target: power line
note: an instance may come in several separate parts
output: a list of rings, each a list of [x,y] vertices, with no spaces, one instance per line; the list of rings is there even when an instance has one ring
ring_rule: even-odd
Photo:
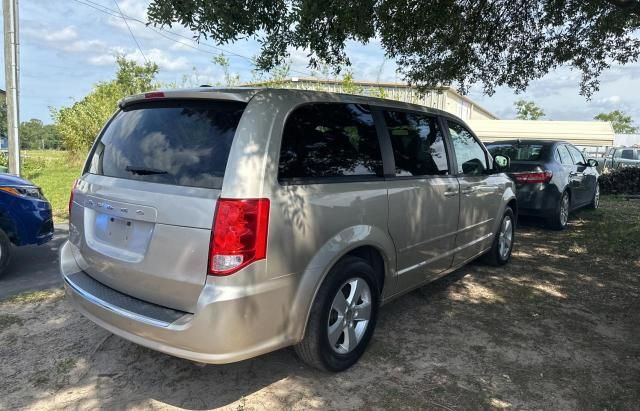
[[[165,34],[166,33],[170,33],[178,37],[189,40],[190,42],[194,40],[180,33],[166,29],[157,29],[149,25],[149,22],[141,20],[135,17],[129,16],[121,12],[119,13],[115,10],[90,0],[73,0],[76,2],[92,8],[100,12],[119,18],[136,22],[143,25],[147,28],[166,39],[190,48],[200,52],[212,55],[219,55],[219,53],[223,53],[236,57],[244,59],[254,64],[255,60],[254,59],[232,51],[205,43],[197,43],[200,45],[217,51],[218,53],[216,53],[202,49],[194,45],[177,40]],[[290,68],[290,72],[306,76],[313,76],[313,73],[309,72],[304,72]]]
[[[130,33],[130,34],[133,39],[146,63],[149,64],[149,62],[144,53],[140,45],[135,36],[128,23],[127,19],[125,19],[124,15],[121,10],[117,0],[113,0],[118,10],[118,11]]]

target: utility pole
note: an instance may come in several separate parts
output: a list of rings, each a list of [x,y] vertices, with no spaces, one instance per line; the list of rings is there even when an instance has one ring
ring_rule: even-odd
[[[18,0],[3,0],[4,43],[4,52],[6,91],[7,114],[8,136],[9,166],[9,172],[20,176],[20,151],[19,128],[19,61]]]

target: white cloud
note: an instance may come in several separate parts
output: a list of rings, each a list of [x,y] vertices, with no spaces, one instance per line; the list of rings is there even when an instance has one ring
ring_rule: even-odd
[[[116,59],[116,54],[104,54],[95,56],[89,58],[89,63],[93,65],[100,66],[105,66],[114,64],[114,63]]]
[[[69,41],[74,39],[78,37],[78,34],[76,30],[73,26],[68,26],[60,30],[51,32],[49,32],[43,36],[45,40],[51,42],[60,42]]]
[[[595,101],[595,103],[599,104],[608,105],[615,105],[620,104],[621,100],[620,96],[615,95],[613,96],[601,98]]]
[[[186,71],[190,68],[189,61],[183,56],[175,56],[157,48],[143,50],[145,56],[137,49],[131,51],[127,51],[120,47],[112,47],[106,52],[93,56],[89,58],[89,63],[96,66],[111,65],[116,61],[116,56],[123,55],[126,59],[134,61],[139,64],[144,64],[147,60],[157,64],[161,70],[170,71]]]
[[[53,44],[68,42],[77,38],[78,34],[74,26],[67,26],[61,29],[52,31],[51,29],[43,25],[39,25],[35,27],[27,25],[22,31],[26,36],[28,38]]]
[[[63,45],[62,47],[65,51],[72,52],[86,52],[90,51],[95,52],[99,52],[108,48],[105,42],[100,40],[77,40],[70,43]]]

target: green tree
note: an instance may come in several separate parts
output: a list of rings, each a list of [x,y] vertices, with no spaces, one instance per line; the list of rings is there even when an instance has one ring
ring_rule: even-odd
[[[354,94],[359,95],[363,94],[363,87],[355,83],[352,71],[347,71],[344,75],[341,82],[342,92],[348,94]]]
[[[610,122],[615,132],[621,134],[633,134],[638,132],[638,127],[634,126],[632,118],[623,112],[619,110],[615,110],[608,113],[601,113],[595,116],[594,119],[606,122]]]
[[[486,93],[492,94],[497,86],[507,86],[519,90],[526,89],[531,80],[539,78],[561,65],[576,69],[582,73],[581,93],[588,96],[598,89],[598,77],[613,64],[624,64],[636,61],[640,54],[640,38],[636,35],[640,25],[640,0],[487,0],[479,1],[457,0],[428,1],[386,0],[319,1],[311,0],[261,0],[234,2],[226,0],[152,0],[146,12],[151,24],[162,26],[179,23],[194,31],[200,37],[222,44],[245,38],[256,38],[262,46],[256,61],[259,69],[268,70],[280,64],[289,57],[291,48],[305,50],[308,55],[310,67],[315,69],[325,63],[337,68],[350,63],[345,51],[348,41],[366,42],[377,39],[388,57],[395,60],[405,80],[424,89],[444,84],[456,83],[463,92],[472,84],[481,83]]]
[[[149,63],[142,66],[128,60],[123,57],[117,57],[118,70],[115,79],[110,81],[96,84],[93,89],[86,97],[70,106],[52,110],[52,116],[55,122],[55,126],[62,137],[64,148],[77,153],[85,153],[90,148],[98,133],[116,109],[118,100],[129,95],[141,93],[158,87],[154,80],[158,70],[157,64]]]
[[[234,87],[240,85],[240,75],[237,73],[232,73],[230,67],[230,62],[228,57],[223,54],[218,55],[213,57],[212,61],[214,65],[218,66],[223,70],[224,78],[223,82],[218,82],[215,86]]]
[[[517,113],[516,118],[522,120],[538,120],[545,116],[545,112],[532,101],[519,100],[514,103],[514,105]]]
[[[0,135],[2,135],[7,136],[8,130],[8,119],[7,114],[6,95],[4,95],[0,97]]]
[[[22,122],[20,126],[20,131],[21,149],[58,149],[62,146],[61,136],[53,124],[45,125],[40,119],[32,119],[27,122]]]

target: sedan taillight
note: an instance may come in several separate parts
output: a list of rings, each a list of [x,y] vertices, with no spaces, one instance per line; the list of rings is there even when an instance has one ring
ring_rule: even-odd
[[[210,244],[209,267],[209,275],[226,276],[236,272],[253,262],[266,258],[266,249],[270,203],[268,199],[219,199],[214,220]]]
[[[516,172],[510,173],[510,176],[519,184],[549,183],[553,177],[553,173],[549,169],[544,171],[528,172]]]

